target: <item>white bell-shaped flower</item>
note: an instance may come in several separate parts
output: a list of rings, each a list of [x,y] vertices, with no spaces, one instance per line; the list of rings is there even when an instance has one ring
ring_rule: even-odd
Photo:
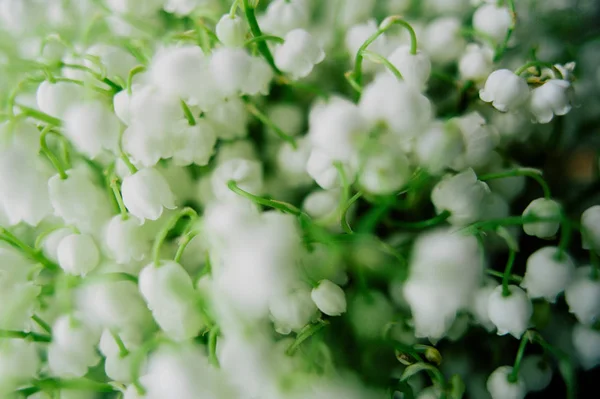
[[[594,280],[592,277],[592,270],[589,265],[584,267],[579,267],[576,271],[571,282],[567,287],[565,291],[565,299],[569,307],[569,311],[574,314],[580,323],[586,325],[591,325],[600,319],[600,279]]]
[[[488,310],[489,299],[491,294],[494,290],[496,288],[495,285],[490,284],[486,284],[475,291],[473,295],[472,301],[470,306],[470,310],[476,321],[478,323],[489,332],[493,331],[495,328],[495,326],[490,319],[489,315]]]
[[[447,128],[452,129],[456,129],[461,133],[464,146],[464,150],[461,156],[457,157],[452,165],[455,170],[461,170],[469,167],[476,168],[480,168],[490,163],[490,159],[499,141],[497,132],[493,126],[486,124],[485,119],[477,112],[471,112],[463,116],[450,119],[447,123]]]
[[[262,57],[250,57],[248,75],[241,88],[242,93],[249,95],[254,95],[261,94],[267,96],[269,93],[271,81],[273,80],[274,74],[271,68]]]
[[[583,248],[593,250],[600,254],[600,205],[595,205],[585,210],[581,216],[581,224],[583,232]]]
[[[526,80],[507,69],[499,69],[491,73],[486,80],[484,88],[479,93],[480,99],[485,102],[491,103],[497,109],[502,112],[506,112],[511,110],[515,110],[525,104],[529,97],[530,91]]]
[[[538,298],[543,298],[550,303],[554,303],[558,295],[563,292],[568,285],[575,271],[575,265],[571,257],[567,254],[557,255],[558,248],[554,247],[544,247],[531,254],[527,260],[525,276],[521,284],[522,288],[526,288],[529,297],[533,299]]]
[[[417,51],[417,54],[411,54],[410,50],[410,46],[405,45],[396,48],[388,57],[388,61],[394,65],[401,74],[405,82],[419,90],[425,90],[431,71],[431,62],[429,56],[421,51]]]
[[[510,13],[507,7],[494,4],[484,4],[477,9],[473,15],[473,26],[475,30],[483,33],[494,40],[499,43],[505,38],[512,21]]]
[[[118,151],[119,131],[120,127],[119,122],[114,113],[99,101],[93,102],[86,102],[72,106],[64,113],[65,134],[80,152],[93,159],[100,154],[103,149],[114,151]]]
[[[539,198],[532,201],[526,208],[523,213],[523,217],[532,216],[544,219],[556,219],[556,221],[525,223],[523,226],[523,230],[527,235],[534,236],[541,238],[549,238],[555,236],[560,226],[560,219],[562,215],[561,206],[556,201],[544,198]]]
[[[457,17],[440,17],[430,22],[426,27],[422,35],[420,42],[421,46],[431,58],[434,63],[446,64],[457,60],[464,51],[466,44],[461,32],[462,23]]]
[[[310,13],[310,6],[308,0],[275,0],[268,5],[265,15],[261,18],[260,23],[264,31],[279,36],[283,36],[293,29],[304,28],[309,25]]]
[[[555,115],[559,116],[566,115],[572,108],[569,96],[569,91],[572,85],[567,80],[555,79],[550,79],[541,86],[533,89],[530,96],[529,103],[529,108],[535,120],[539,123],[549,123]]]
[[[159,50],[152,60],[149,71],[152,83],[164,91],[172,95],[175,99],[167,104],[173,108],[176,104],[179,108],[179,97],[192,105],[197,105],[203,109],[209,108],[220,99],[218,83],[214,81],[209,65],[209,60],[203,53],[200,47],[187,45],[178,47],[169,47]]]
[[[130,157],[133,163],[146,167],[152,167],[156,165],[160,159],[167,159],[173,157],[174,147],[174,141],[167,131],[163,131],[159,134],[154,134],[145,127],[144,124],[136,121],[131,124],[123,133],[123,149]],[[175,129],[188,123],[185,120],[181,119],[170,123],[170,128]]]
[[[412,173],[409,159],[396,148],[392,145],[387,147],[382,143],[379,150],[368,153],[363,161],[358,179],[360,186],[370,193],[378,195],[392,194],[398,191],[410,180]]]
[[[492,399],[524,399],[527,393],[527,388],[525,383],[521,376],[518,376],[516,381],[514,382],[509,381],[509,377],[513,371],[513,367],[509,366],[501,366],[491,373],[487,380],[486,387]]]
[[[447,123],[435,122],[425,131],[416,137],[414,152],[419,166],[424,167],[427,171],[433,175],[439,175],[454,162],[457,157],[463,152],[464,144],[460,131]]]
[[[483,45],[469,44],[459,61],[459,72],[462,79],[467,80],[472,80],[476,82],[482,82],[489,76],[493,69],[493,61],[494,51],[490,47]]]
[[[295,187],[304,186],[310,184],[312,180],[306,171],[306,166],[311,150],[311,146],[307,138],[304,137],[297,140],[297,148],[294,149],[290,143],[283,143],[279,148],[276,157],[277,166],[282,176],[286,177],[289,184]]]
[[[96,268],[100,260],[100,253],[96,244],[91,236],[86,234],[71,234],[63,238],[60,242],[57,248],[57,256],[60,267],[68,274],[84,276],[91,271]]]
[[[495,324],[497,328],[497,335],[503,335],[510,334],[519,340],[523,334],[527,330],[533,311],[533,307],[531,301],[525,292],[519,287],[512,285],[508,286],[510,296],[503,296],[503,287],[500,285],[494,289],[489,298],[488,307],[488,314],[491,322]]]
[[[139,290],[147,303],[156,321],[164,332],[171,338],[177,340],[183,340],[195,337],[204,325],[203,320],[198,308],[195,291],[190,277],[183,267],[176,262],[168,261],[158,265],[150,264],[141,271],[139,277]]]
[[[65,237],[73,233],[73,229],[67,227],[63,228],[58,228],[48,233],[43,239],[41,243],[44,256],[53,261],[58,263],[57,250],[58,246],[61,240]]]
[[[100,359],[95,347],[99,340],[99,335],[79,321],[67,316],[60,316],[55,322],[52,327],[52,341],[48,348],[48,363],[51,373],[59,377],[72,378],[76,378],[84,376],[87,372],[89,367],[96,365]]]
[[[309,117],[309,140],[313,147],[328,154],[332,159],[340,161],[349,161],[355,158],[368,137],[367,133],[368,129],[366,122],[361,116],[358,107],[349,101],[339,98],[334,98],[327,103],[317,105],[312,108]]]
[[[388,74],[381,74],[371,83],[365,87],[359,103],[359,109],[364,118],[374,127],[380,124],[384,124],[394,133],[407,139],[418,135],[425,129],[431,120],[432,114],[431,104],[428,98],[413,87],[403,82],[398,81],[395,77]]]
[[[245,105],[241,99],[234,97],[217,104],[205,113],[205,118],[212,126],[217,137],[223,140],[230,140],[242,138],[248,135],[248,131],[247,126],[249,121],[249,117]],[[218,156],[222,149],[220,148]]]
[[[96,44],[87,49],[86,54],[91,56],[98,57],[99,60],[104,67],[106,75],[109,79],[119,78],[124,81],[126,80],[131,69],[135,67],[138,63],[135,57],[125,49],[121,47],[110,45],[99,43],[101,44]],[[98,66],[89,59],[85,59],[84,62],[86,66],[94,70],[98,73],[102,72]]]
[[[170,129],[173,124],[184,118],[183,110],[181,104],[180,95],[162,88],[166,86],[169,81],[166,77],[163,82],[163,86],[145,85],[135,86],[131,95],[129,110],[132,124],[136,124],[142,127],[145,136],[156,136],[165,135]],[[185,87],[192,87],[191,83]],[[175,76],[180,77],[175,72]]]
[[[203,166],[207,164],[213,154],[217,138],[213,128],[210,123],[204,120],[197,120],[193,126],[188,125],[182,126],[181,130],[176,133],[173,157],[173,163],[178,166],[187,166],[193,164]]]
[[[321,280],[316,288],[312,288],[311,297],[312,299],[321,312],[329,316],[338,316],[346,312],[347,304],[344,292],[340,287],[329,280]]]
[[[525,383],[528,392],[537,392],[546,389],[552,380],[553,372],[552,368],[547,360],[540,355],[528,355],[523,358],[519,372],[520,376]]]
[[[307,161],[306,168],[307,173],[311,176],[320,187],[326,190],[341,187],[342,183],[340,177],[340,173],[334,164],[335,160],[324,151],[313,148]],[[345,176],[349,183],[350,184],[356,180],[357,168],[355,164],[350,162],[344,162],[342,166]]]
[[[223,163],[217,167],[214,171],[211,179],[213,191],[216,198],[222,200],[235,199],[239,196],[228,188],[228,184],[230,180],[235,181],[238,187],[257,196],[261,193],[263,187],[262,168],[260,162],[243,159],[233,159]]]
[[[69,82],[61,82],[51,83],[47,81],[43,81],[39,86],[37,90],[36,96],[38,108],[43,112],[57,118],[63,118],[64,114],[71,106],[79,103],[84,99],[85,93],[85,89],[81,86],[77,84]]]
[[[21,386],[31,380],[36,378],[41,364],[38,352],[37,343],[18,339],[8,339],[3,341],[0,347],[0,392],[7,395]]]
[[[486,183],[478,180],[475,173],[472,169],[468,169],[456,175],[446,177],[439,182],[433,189],[431,195],[431,199],[438,213],[445,211],[450,211],[449,221],[454,225],[461,226],[478,221],[482,214],[482,205],[487,196],[491,193]]]
[[[101,189],[92,182],[86,171],[77,169],[67,171],[68,178],[62,180],[59,175],[53,176],[48,182],[48,191],[55,215],[61,217],[66,224],[71,224],[78,228],[81,232],[92,233],[97,232],[111,216],[111,208],[105,191]]]
[[[117,215],[112,218],[107,225],[104,236],[106,246],[110,254],[118,264],[126,264],[133,261],[142,261],[150,251],[150,242],[139,220],[132,218],[123,219],[122,215]]]
[[[210,61],[210,69],[214,80],[220,92],[226,97],[231,97],[243,91],[243,88],[247,80],[251,79],[250,72],[252,57],[246,50],[239,48],[233,48],[223,47],[213,51]]]
[[[310,322],[317,312],[317,308],[311,299],[310,291],[303,287],[288,294],[275,296],[269,303],[269,310],[271,317],[275,324],[276,331],[282,334],[288,334],[292,331],[300,331],[304,326]]]
[[[588,326],[580,324],[576,324],[573,329],[572,342],[577,356],[584,370],[589,370],[599,365],[600,363],[600,332]]]
[[[275,48],[274,55],[275,65],[282,71],[291,75],[293,79],[299,79],[309,75],[315,65],[323,61],[325,57],[325,53],[317,41],[308,32],[303,29],[294,29],[287,33],[284,39],[285,40],[283,44]]]
[[[242,47],[245,43],[248,30],[246,20],[236,15],[231,15],[228,13],[222,16],[215,28],[217,37],[225,46],[232,47]]]
[[[130,108],[131,96],[127,90],[123,90],[113,95],[113,108],[114,112],[117,117],[123,124],[128,125],[131,123],[131,115]]]
[[[175,198],[165,178],[155,168],[146,168],[124,178],[121,189],[124,203],[130,213],[143,221],[146,219],[153,220],[157,220],[162,214],[164,209],[176,209]]]

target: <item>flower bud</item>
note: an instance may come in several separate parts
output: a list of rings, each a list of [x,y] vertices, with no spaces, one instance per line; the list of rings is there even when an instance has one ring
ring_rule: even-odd
[[[459,69],[460,75],[463,80],[472,80],[476,82],[484,81],[490,74],[492,72],[494,51],[490,48],[486,46],[482,46],[475,44],[468,44],[465,52],[459,60]]]
[[[529,96],[529,88],[526,81],[522,78],[518,76],[508,69],[502,69],[492,72],[488,77],[483,88],[479,93],[481,100],[485,102],[491,102],[495,108],[502,112],[506,112],[510,110],[515,110],[522,106],[527,100]]]
[[[551,79],[546,81],[543,85],[532,90],[529,102],[529,108],[535,120],[539,123],[548,123],[553,119],[554,115],[560,116],[565,115],[570,111],[572,107],[570,103],[569,92],[571,85],[568,81],[559,79]]]
[[[424,90],[430,75],[431,69],[431,62],[428,55],[418,50],[416,54],[411,54],[410,50],[410,46],[404,45],[395,49],[388,58],[388,61],[395,66],[402,76],[405,82],[419,90]]]
[[[486,183],[478,180],[475,173],[472,169],[468,169],[454,176],[446,177],[436,184],[431,193],[431,200],[435,207],[438,214],[448,210],[450,213],[449,221],[454,225],[461,226],[477,221],[481,217],[482,205],[486,197],[491,193]]]
[[[533,299],[541,297],[551,303],[555,302],[558,295],[563,292],[569,283],[575,271],[575,265],[571,257],[566,254],[556,254],[560,250],[555,247],[544,247],[531,254],[527,260],[526,267],[526,272],[523,280],[521,286],[527,289],[528,296]]]
[[[519,376],[515,382],[512,382],[508,379],[514,369],[510,366],[501,366],[492,373],[487,380],[487,389],[493,399],[522,399],[526,396],[527,390],[525,383],[521,377]]]
[[[460,31],[463,23],[457,18],[453,17],[440,17],[430,22],[426,27],[423,33],[420,43],[434,63],[446,64],[458,59],[464,50],[466,43]]]
[[[416,137],[416,143],[414,151],[420,166],[424,167],[430,173],[434,175],[439,175],[455,161],[463,150],[464,146],[463,139],[460,131],[452,125],[439,122],[434,122],[426,131]]]
[[[248,113],[244,104],[239,98],[235,97],[219,103],[213,107],[205,114],[205,118],[213,127],[213,129],[218,138],[225,140],[231,140],[245,137],[248,133],[247,127],[248,123]],[[222,150],[226,147],[220,147],[217,157],[221,158]]]
[[[303,29],[294,29],[286,34],[284,43],[276,48],[274,52],[274,59],[278,68],[282,71],[290,74],[293,79],[299,79],[308,76],[313,69],[314,65],[318,64],[324,60],[325,54],[318,42],[309,33]]]
[[[600,205],[595,205],[585,210],[581,217],[581,224],[583,231],[583,248],[593,250],[600,254]]]
[[[592,270],[590,266],[585,266],[577,269],[572,280],[565,290],[565,299],[569,307],[569,311],[574,314],[580,323],[586,325],[590,325],[599,320],[600,312],[600,279],[596,280],[592,279],[591,274]]]
[[[523,225],[523,229],[526,234],[532,236],[536,236],[540,238],[549,238],[554,236],[558,231],[560,224],[558,220],[562,216],[561,206],[556,201],[543,198],[539,198],[532,201],[526,208],[523,213],[523,217],[532,216],[543,218],[556,219],[557,221],[526,223]]]
[[[153,220],[157,220],[162,214],[164,208],[169,209],[176,209],[175,198],[165,178],[154,168],[147,168],[141,170],[130,176],[124,177],[121,189],[124,203],[130,213],[143,221],[146,219]]]
[[[328,280],[321,280],[318,286],[312,290],[311,295],[312,300],[316,304],[320,311],[329,316],[338,316],[346,312],[347,305],[344,291],[337,285]]]
[[[94,158],[100,154],[103,149],[114,151],[118,151],[119,132],[120,126],[117,118],[112,111],[99,102],[97,101],[72,105],[64,114],[65,124],[65,134],[78,150],[89,157]]]
[[[70,234],[63,238],[60,242],[57,249],[57,256],[60,267],[68,274],[84,276],[95,268],[98,264],[100,260],[100,253],[92,237],[86,234]]]
[[[307,27],[309,25],[310,11],[308,2],[305,0],[276,0],[269,3],[264,16],[260,22],[264,31],[275,35],[282,36],[294,29]]]
[[[476,31],[484,33],[499,43],[506,37],[509,27],[511,26],[512,20],[510,13],[507,7],[501,6],[494,4],[485,4],[478,8],[473,15],[473,26]]]
[[[546,360],[540,355],[530,355],[523,358],[519,374],[525,383],[528,392],[536,392],[544,390],[550,383],[552,379],[553,372],[551,367],[547,360]]]
[[[95,348],[100,336],[80,322],[68,316],[61,316],[55,322],[52,328],[52,341],[48,348],[48,364],[52,374],[60,377],[73,378],[81,377],[87,373],[89,367],[96,365],[100,359]]]
[[[525,292],[517,286],[511,285],[508,287],[510,292],[510,296],[503,296],[503,288],[500,284],[490,295],[488,305],[488,314],[491,321],[497,328],[497,335],[503,335],[510,334],[519,339],[528,328],[530,319],[533,313],[533,307],[531,301]]]
[[[246,40],[246,35],[248,30],[245,19],[243,19],[236,15],[232,16],[229,14],[224,14],[216,25],[216,34],[218,38],[225,46],[232,47],[242,47]]]
[[[585,370],[589,370],[600,364],[600,332],[590,327],[580,324],[576,324],[573,329],[572,342],[580,362]]]
[[[207,165],[214,152],[214,148],[216,143],[217,137],[210,123],[204,120],[197,120],[195,125],[191,126],[186,124],[181,129],[176,132],[174,139],[175,143],[174,146],[173,163],[177,166],[187,166],[193,164],[200,166]]]
[[[128,218],[124,220],[120,214],[112,218],[108,224],[104,235],[107,248],[110,253],[118,264],[126,264],[133,261],[142,261],[146,255],[150,250],[150,242],[138,220],[134,218]]]
[[[347,31],[345,38],[345,44],[347,51],[353,62],[354,62],[358,51],[367,39],[377,32],[378,28],[376,21],[371,19],[366,22],[352,26]],[[380,34],[369,46],[369,50],[375,52],[375,53],[384,55],[388,53],[388,45],[385,34]],[[366,72],[373,72],[380,66],[376,63],[368,59],[363,59],[363,70]]]

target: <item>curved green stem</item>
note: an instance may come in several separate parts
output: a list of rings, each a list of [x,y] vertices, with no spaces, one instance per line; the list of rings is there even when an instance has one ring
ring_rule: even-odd
[[[402,75],[398,69],[385,57],[372,51],[366,50],[362,52],[364,56],[374,62],[384,65],[398,80],[403,81],[404,79]]]
[[[342,189],[342,195],[340,199],[340,203],[338,207],[338,212],[340,219],[340,223],[343,227],[344,224],[342,220],[344,218],[344,214],[346,206],[349,201],[350,193],[351,188],[349,183],[345,172],[342,163],[338,161],[334,162],[334,166],[337,170],[339,176],[340,182]],[[349,231],[345,231],[349,234],[351,234],[351,228]]]
[[[234,1],[230,9],[229,14],[230,18],[233,19],[236,17],[237,8],[239,7],[239,1],[241,0],[234,0]]]
[[[110,333],[112,337],[117,345],[119,349],[119,355],[122,359],[123,358],[129,355],[129,351],[126,347],[123,341],[117,332],[110,330]]]
[[[516,75],[520,75],[522,74],[530,68],[533,67],[543,68],[547,68],[552,70],[562,78],[564,78],[561,72],[551,63],[539,61],[530,61],[522,66],[516,70],[515,69],[515,73]]]
[[[451,213],[445,209],[444,211],[437,215],[429,219],[417,222],[393,222],[393,226],[408,229],[415,229],[417,230],[431,227],[436,226],[444,222],[450,217]]]
[[[45,257],[41,251],[31,247],[12,234],[11,232],[4,228],[0,227],[0,241],[4,241],[10,245],[16,248],[22,252],[28,257],[33,260],[39,263],[49,270],[58,270],[59,266]]]
[[[251,31],[253,37],[259,37],[264,36],[258,24],[256,17],[254,8],[250,6],[248,0],[242,0],[243,9]],[[277,67],[275,64],[274,59],[265,41],[258,41],[257,46],[258,50],[262,55],[273,70],[277,75],[281,75],[281,71]]]
[[[174,257],[174,261],[178,263],[179,263],[187,246],[192,240],[195,237],[199,234],[199,230],[192,230],[187,233],[183,236],[181,238],[180,244]]]
[[[42,342],[46,343],[51,342],[52,338],[50,335],[34,333],[35,332],[29,332],[10,330],[0,330],[0,339],[6,338],[9,339],[19,339],[30,340],[36,342]]]
[[[352,234],[354,233],[352,229],[347,220],[347,214],[350,208],[358,199],[362,197],[363,193],[359,191],[352,197],[347,201],[346,205],[342,208],[341,219],[341,225],[343,230],[348,234]]]
[[[263,36],[254,37],[250,39],[244,43],[244,47],[247,47],[255,43],[257,43],[261,41],[270,41],[281,44],[285,42],[286,41],[282,38],[278,36],[272,35],[261,35]]]
[[[512,170],[503,172],[487,174],[478,177],[479,180],[484,181],[512,177],[522,176],[529,177],[535,180],[542,188],[544,195],[546,199],[551,199],[551,192],[549,187],[546,181],[541,177],[541,172],[534,169],[528,168],[519,168]]]
[[[220,329],[217,325],[212,327],[209,333],[208,342],[208,355],[209,361],[214,367],[219,368],[219,363],[216,352],[217,341],[220,333]]]
[[[566,252],[571,240],[573,227],[571,221],[564,214],[561,224],[562,226],[561,231],[561,235],[558,248],[556,255],[556,259],[559,260],[564,259]]]
[[[280,128],[265,114],[261,111],[252,103],[248,99],[242,98],[246,105],[247,110],[265,125],[272,129],[278,137],[287,142],[291,145],[293,149],[297,149],[297,144],[294,138],[286,133]]]
[[[46,333],[50,335],[52,334],[52,330],[51,326],[38,316],[35,313],[31,318],[34,322],[42,328]]]
[[[46,123],[50,125],[58,127],[62,125],[62,121],[59,119],[40,111],[26,106],[21,104],[14,104],[19,107],[22,112],[27,116],[38,120]]]
[[[160,263],[160,249],[168,234],[176,225],[179,220],[185,217],[191,218],[192,223],[198,216],[196,211],[191,208],[186,207],[174,215],[169,221],[159,232],[153,246],[152,251],[154,264],[159,267]]]
[[[511,295],[509,288],[512,270],[516,256],[516,251],[511,247],[509,250],[509,255],[503,276],[502,285],[502,296],[507,297]]]
[[[378,30],[365,41],[359,49],[356,55],[354,68],[352,73],[353,79],[359,87],[362,87],[362,63],[364,55],[364,51],[367,50],[368,46],[373,43],[376,39],[388,30],[395,25],[400,25],[407,29],[410,35],[411,41],[410,54],[414,55],[417,54],[417,39],[416,34],[412,26],[405,21],[399,16],[392,16],[383,21]]]
[[[326,320],[320,320],[315,324],[311,324],[306,326],[300,331],[296,337],[295,341],[287,348],[286,353],[289,356],[293,356],[294,354],[302,344],[304,342],[324,328],[324,327],[330,323]]]
[[[127,79],[126,86],[127,84],[127,91],[130,96],[132,93],[132,86],[133,78],[138,74],[146,71],[146,67],[143,65],[137,65],[136,67],[132,68],[129,72]]]
[[[239,195],[250,200],[255,203],[261,205],[279,210],[285,213],[292,214],[299,217],[302,213],[298,208],[291,204],[280,201],[269,199],[254,195],[240,188],[237,184],[235,180],[230,180],[227,185],[230,190]]]
[[[68,176],[65,170],[58,159],[54,154],[49,148],[47,143],[46,138],[49,134],[53,134],[59,137],[64,138],[61,134],[54,130],[52,126],[48,125],[42,131],[40,135],[40,146],[42,151],[47,157],[50,161],[58,173],[62,181],[68,178]]]
[[[504,279],[504,278],[506,274],[503,272],[499,272],[494,270],[488,269],[487,268],[486,272],[488,275],[501,278]],[[509,276],[509,280],[510,280],[517,283],[521,283],[523,280],[523,278],[517,275],[511,274]]]
[[[115,199],[118,205],[122,220],[127,220],[129,216],[128,212],[123,200],[118,182],[118,178],[114,174],[111,178],[109,183]]]
[[[506,4],[509,10],[511,18],[511,23],[508,29],[504,39],[502,43],[498,47],[495,53],[493,61],[498,62],[502,58],[508,47],[508,44],[512,36],[517,24],[517,15],[514,0],[505,0]]]

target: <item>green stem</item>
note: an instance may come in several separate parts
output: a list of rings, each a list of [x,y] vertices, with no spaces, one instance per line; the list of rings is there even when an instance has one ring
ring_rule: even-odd
[[[488,275],[501,278],[503,279],[505,275],[505,273],[496,271],[495,270],[487,269],[486,272]],[[513,281],[513,282],[520,283],[523,281],[523,278],[517,275],[511,274],[510,273],[509,278],[509,279]]]
[[[146,67],[143,65],[138,65],[136,66],[130,70],[127,79],[127,90],[129,95],[133,94],[132,93],[132,85],[133,79],[136,75],[145,71],[146,71]]]
[[[235,19],[238,6],[239,6],[239,0],[234,0],[229,12],[229,15],[231,19]]]
[[[58,127],[62,125],[62,121],[59,119],[40,111],[26,106],[21,104],[16,104],[21,110],[24,114],[30,117],[54,126]]]
[[[504,218],[486,220],[486,221],[477,222],[465,227],[465,230],[475,232],[487,230],[494,230],[500,226],[523,225],[523,224],[541,222],[561,222],[563,218],[558,218],[560,219],[550,217],[544,218],[531,214],[532,215],[518,216],[512,216]]]
[[[129,216],[128,212],[123,200],[118,182],[118,178],[113,174],[112,178],[111,178],[109,183],[115,199],[118,205],[122,220],[127,220]]]
[[[112,330],[110,330],[110,333],[113,338],[119,349],[119,354],[120,358],[123,358],[129,355],[129,351],[126,347],[123,341],[119,335],[119,334]]]
[[[250,39],[244,43],[244,47],[247,47],[255,43],[257,43],[261,41],[272,41],[276,43],[282,44],[286,41],[284,39],[278,36],[270,35],[261,35],[263,36],[254,37]]]
[[[186,207],[174,215],[170,220],[161,230],[157,236],[155,240],[154,245],[152,250],[154,265],[159,266],[160,264],[160,249],[168,234],[176,225],[178,221],[184,217],[189,217],[192,222],[198,217],[196,211],[191,208]]]
[[[250,6],[248,0],[242,0],[243,9],[251,31],[253,37],[259,37],[264,36],[258,24],[256,17],[254,8]],[[273,70],[277,75],[281,75],[281,71],[277,67],[275,64],[274,59],[265,41],[258,41],[257,46],[258,50],[262,55]]]
[[[566,251],[570,243],[572,235],[572,225],[569,219],[563,214],[561,233],[560,241],[556,255],[556,260],[563,260],[566,254]]]
[[[286,353],[289,356],[293,356],[294,354],[302,344],[304,342],[324,328],[329,322],[325,320],[319,320],[316,324],[312,324],[308,325],[299,332],[294,342],[287,348]]]
[[[44,256],[41,250],[36,249],[31,247],[12,234],[11,232],[4,228],[0,227],[0,241],[4,241],[23,252],[26,256],[42,265],[46,268],[50,270],[58,270],[60,266],[58,266]]]
[[[219,363],[216,352],[217,341],[220,333],[220,329],[217,325],[212,327],[209,333],[208,342],[208,355],[209,361],[214,367],[219,368]]]
[[[128,281],[132,282],[136,284],[138,283],[138,278],[132,274],[121,272],[113,272],[109,273],[94,274],[93,276],[88,276],[82,281],[86,284],[91,284],[107,282],[113,282]]]
[[[348,234],[352,234],[354,233],[352,229],[347,220],[347,214],[350,208],[363,194],[360,190],[352,197],[347,201],[346,205],[342,208],[341,221],[341,225],[344,231]]]
[[[248,199],[257,204],[276,209],[286,213],[292,214],[299,217],[302,213],[298,208],[291,204],[280,201],[269,199],[254,195],[240,188],[237,184],[235,180],[230,180],[228,183],[228,188],[235,193],[243,197]]]
[[[533,67],[540,67],[547,68],[552,70],[556,73],[563,78],[562,73],[551,63],[539,61],[531,61],[518,68],[515,72],[516,75],[520,75],[522,74],[530,68]]]
[[[508,47],[508,44],[516,27],[517,21],[517,15],[514,3],[514,0],[506,0],[506,4],[509,10],[511,18],[511,23],[505,37],[503,41],[497,49],[493,59],[494,63],[498,62],[502,58]]]
[[[392,16],[385,20],[377,31],[367,39],[359,49],[356,55],[354,68],[352,73],[353,79],[359,87],[362,87],[362,63],[365,49],[367,51],[368,46],[376,40],[380,36],[392,27],[392,26],[397,24],[402,26],[408,30],[411,39],[410,54],[415,55],[417,54],[417,39],[416,34],[411,25],[398,16]]]
[[[51,342],[52,338],[50,335],[34,333],[35,332],[29,332],[9,330],[0,330],[0,338],[15,339],[19,339],[30,340],[36,342],[42,342],[46,343]]]
[[[389,70],[390,70],[399,81],[403,81],[404,79],[402,75],[398,69],[385,57],[381,55],[374,52],[368,50],[364,50],[362,54],[372,61],[377,63],[382,64]]]
[[[187,246],[192,240],[192,239],[200,233],[196,230],[192,230],[184,235],[181,239],[179,246],[175,255],[174,260],[175,262],[180,263],[180,261]]]
[[[180,100],[183,111],[186,118],[190,126],[195,126],[196,124],[195,118],[192,112],[189,107],[184,100]]]
[[[42,151],[47,157],[50,161],[58,173],[62,181],[68,178],[68,176],[65,170],[58,159],[54,154],[49,148],[46,139],[48,134],[53,134],[61,138],[64,138],[61,134],[54,130],[53,131],[53,126],[48,125],[41,131],[40,136],[40,146]]]
[[[397,222],[393,222],[393,226],[402,228],[406,229],[417,230],[423,229],[439,225],[445,221],[450,217],[451,213],[445,209],[444,211],[437,215],[429,219],[417,222],[403,222],[401,221]]]
[[[530,330],[530,339],[541,346],[546,351],[554,356],[559,362],[559,369],[565,382],[567,392],[566,399],[575,399],[577,396],[577,392],[575,370],[570,356],[561,350],[551,345],[537,332]]]
[[[511,295],[509,288],[510,278],[516,255],[516,251],[512,248],[509,248],[509,255],[503,276],[502,285],[502,296],[507,297]]]
[[[45,332],[51,335],[52,333],[52,331],[51,326],[38,316],[35,313],[31,318],[34,322],[40,326]]]
[[[478,177],[480,181],[485,181],[504,178],[522,176],[529,177],[535,180],[542,187],[545,199],[551,199],[551,192],[549,187],[546,181],[542,178],[541,173],[536,170],[525,168],[520,168],[518,169],[496,173],[486,174]]]
[[[253,104],[247,99],[241,98],[245,101],[247,110],[252,114],[260,121],[265,125],[271,128],[276,134],[279,137],[290,144],[294,150],[297,149],[297,144],[294,138],[286,133],[280,128],[265,114],[261,111]]]
[[[349,201],[350,193],[351,188],[349,183],[345,172],[342,163],[338,161],[334,162],[334,166],[337,170],[342,188],[342,195],[340,199],[340,203],[338,209],[340,217],[340,223],[343,227],[344,224],[342,220],[344,218],[344,214],[346,206]],[[351,234],[351,228],[349,231],[345,231],[349,234]]]
[[[134,174],[138,172],[138,170],[135,166],[131,161],[128,156],[125,152],[123,148],[122,138],[124,132],[122,128],[119,135],[119,155],[120,159],[124,162],[131,174]]]
[[[524,354],[527,344],[531,339],[529,332],[530,331],[526,331],[523,335],[520,343],[511,374],[510,373],[507,380],[511,383],[515,383],[518,379],[520,367]]]

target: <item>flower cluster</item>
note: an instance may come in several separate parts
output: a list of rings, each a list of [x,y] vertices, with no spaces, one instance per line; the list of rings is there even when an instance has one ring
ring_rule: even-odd
[[[598,144],[588,135],[598,123],[600,77],[598,41],[568,46],[570,32],[587,33],[585,16],[599,11],[597,2],[485,0],[230,0],[0,0],[0,85],[3,110],[0,135],[0,398],[53,398],[196,399],[463,398],[519,399],[557,383],[568,397],[575,397],[577,374],[600,365],[600,215]],[[563,13],[578,4],[574,15],[584,23],[563,22]],[[568,29],[555,29],[560,20]]]

